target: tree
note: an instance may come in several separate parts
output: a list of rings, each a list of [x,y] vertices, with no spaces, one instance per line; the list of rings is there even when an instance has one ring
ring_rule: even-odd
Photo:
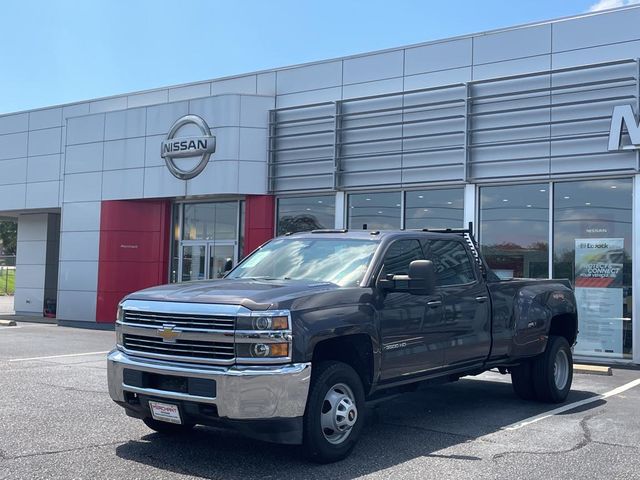
[[[4,251],[4,255],[12,256],[16,254],[17,238],[17,222],[13,221],[0,221],[0,243],[2,246]]]

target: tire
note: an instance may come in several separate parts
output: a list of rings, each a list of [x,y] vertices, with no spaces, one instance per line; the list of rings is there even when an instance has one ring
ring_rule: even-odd
[[[553,403],[560,403],[565,401],[570,390],[573,376],[573,366],[572,353],[569,345],[567,341],[564,337],[556,336],[550,336],[548,342],[545,352],[534,360],[532,367],[533,384],[537,399],[544,402]]]
[[[152,418],[144,418],[143,421],[149,428],[161,434],[166,435],[183,435],[188,433],[194,428],[195,424],[174,424],[166,422],[156,420]]]
[[[329,463],[341,460],[348,456],[354,447],[360,435],[364,423],[365,411],[364,391],[361,379],[353,368],[344,363],[332,361],[320,363],[313,371],[304,419],[303,450],[308,459],[318,463]]]
[[[524,400],[534,400],[537,398],[533,383],[532,368],[532,364],[530,361],[526,361],[521,364],[510,369],[511,373],[512,387],[517,396]]]

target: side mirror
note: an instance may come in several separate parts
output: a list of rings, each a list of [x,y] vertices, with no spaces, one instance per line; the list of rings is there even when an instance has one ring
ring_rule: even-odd
[[[435,278],[435,270],[432,262],[428,260],[413,260],[409,266],[408,275],[394,275],[389,278],[380,281],[379,283],[382,288],[386,290],[400,292],[406,292],[418,295],[429,295],[434,292],[436,283]]]

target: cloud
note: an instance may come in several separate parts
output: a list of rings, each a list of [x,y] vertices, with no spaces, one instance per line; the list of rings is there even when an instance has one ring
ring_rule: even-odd
[[[621,7],[636,4],[640,4],[640,0],[599,0],[597,3],[592,5],[589,9],[590,12],[592,12],[604,10]]]

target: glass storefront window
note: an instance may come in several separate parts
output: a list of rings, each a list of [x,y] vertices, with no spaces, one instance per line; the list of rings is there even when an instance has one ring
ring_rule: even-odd
[[[324,195],[321,196],[287,197],[278,199],[277,228],[277,235],[320,229],[332,229],[335,225],[335,195]]]
[[[215,218],[215,204],[210,203],[194,204],[184,204],[183,235],[183,240],[206,240],[213,239]]]
[[[240,213],[239,218],[239,237],[238,248],[240,259],[244,258],[245,254],[244,253],[245,227],[245,201],[243,200],[239,202]]]
[[[179,250],[181,235],[180,215],[181,207],[178,205],[173,205],[172,218],[172,229],[171,256],[171,267],[169,282],[174,283],[178,281],[179,257]]]
[[[502,278],[547,278],[549,274],[548,268],[549,212],[549,185],[545,183],[520,185],[481,187],[480,192],[480,242],[482,251],[489,266]]]
[[[449,189],[430,190],[420,191],[407,191],[405,199],[405,228],[410,229],[433,228],[462,228],[464,221],[464,211],[463,204],[464,192],[463,188],[453,188]]]
[[[590,356],[621,357],[631,357],[632,351],[632,202],[633,188],[631,179],[562,182],[554,184],[554,231],[553,278],[569,278],[574,286],[578,303],[579,335],[574,352]]]
[[[386,230],[399,229],[401,218],[401,192],[388,192],[384,193],[374,193],[354,194],[348,195],[348,225],[350,229]]]
[[[183,236],[183,240],[205,240],[236,239],[237,234],[238,214],[238,202],[221,202],[219,203],[202,203],[184,204],[184,216],[183,223],[184,227]]]
[[[238,202],[233,202],[231,203],[215,203],[215,222],[214,226],[215,238],[217,240],[237,240],[238,220]]]

